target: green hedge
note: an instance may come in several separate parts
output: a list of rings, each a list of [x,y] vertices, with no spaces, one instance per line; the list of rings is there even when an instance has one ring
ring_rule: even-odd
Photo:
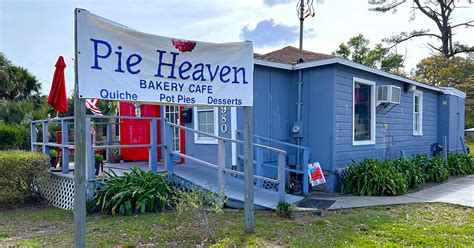
[[[447,163],[441,155],[430,158],[426,155],[419,155],[413,156],[407,159],[400,158],[395,160],[378,161],[374,159],[365,159],[359,163],[354,162],[347,167],[347,172],[345,176],[339,178],[339,189],[342,193],[346,193],[362,195],[398,195],[406,193],[407,189],[421,187],[427,182],[433,182],[440,183],[448,180],[449,176],[469,175],[474,173],[474,164],[468,154],[459,153],[449,153]]]
[[[40,153],[27,152],[27,151],[12,150],[10,151],[0,151],[0,203],[9,203],[22,200],[22,199],[37,195],[39,185],[46,174],[50,164],[50,160],[49,157]]]
[[[25,127],[21,125],[9,125],[0,123],[0,150],[10,150],[14,149],[29,150],[30,148],[30,133],[29,128]]]

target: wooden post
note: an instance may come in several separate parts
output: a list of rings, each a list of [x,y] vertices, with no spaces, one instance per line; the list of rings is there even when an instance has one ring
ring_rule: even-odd
[[[84,129],[85,129],[86,139],[85,148],[86,146],[86,151],[85,155],[86,157],[86,179],[87,181],[95,178],[95,161],[94,148],[92,147],[93,143],[93,139],[91,123],[91,118],[87,117],[86,118],[85,125]]]
[[[30,123],[30,138],[31,150],[32,152],[36,152],[37,150],[36,151],[36,146],[33,144],[38,141],[37,140],[36,125],[35,123],[34,123]]]
[[[165,151],[163,155],[166,167],[168,174],[169,177],[172,177],[174,168],[172,167],[174,166],[173,157],[171,153],[173,149],[173,141],[172,137],[173,133],[173,127],[165,122],[164,127],[165,127],[164,134],[165,136],[164,141]]]
[[[42,148],[43,154],[45,154],[49,156],[49,147],[45,144],[48,143],[49,143],[49,125],[47,120],[44,120],[42,123],[42,133],[43,143]]]
[[[256,173],[258,176],[262,176],[263,174],[263,149],[258,147],[255,149],[256,161]],[[257,179],[257,187],[263,187],[263,182],[261,179]],[[255,139],[257,144],[261,143],[261,139],[259,138],[257,138]]]
[[[78,64],[77,29],[77,15],[83,10],[75,8],[75,79],[74,110],[75,116],[74,114],[75,144],[75,157],[74,164],[75,162],[74,175],[74,242],[76,248],[81,248],[85,247],[86,239],[86,187],[87,187],[85,178],[86,170],[86,158],[85,156],[86,148],[85,144],[86,140],[86,136],[84,124],[86,112],[85,105],[85,99],[79,97],[78,82]]]
[[[303,151],[303,158],[301,162],[301,168],[303,171],[304,172],[303,177],[303,182],[302,180],[303,186],[303,195],[305,196],[309,194],[309,179],[308,170],[307,166],[309,162],[309,151],[305,149]]]
[[[61,120],[61,134],[62,132],[61,139],[61,144],[63,145],[62,150],[62,157],[61,161],[62,165],[62,173],[64,174],[68,174],[69,172],[69,159],[68,134],[68,126],[69,122],[70,121],[62,119],[64,120]]]
[[[151,118],[150,129],[150,136],[149,165],[149,169],[154,172],[157,172],[157,159],[158,161],[157,152],[157,120],[153,118],[152,120]]]
[[[282,203],[286,202],[285,197],[285,188],[286,184],[285,173],[286,175],[285,168],[285,154],[281,153],[278,153],[278,182],[279,180],[278,189],[278,201]]]
[[[106,127],[107,139],[107,144],[109,145],[113,145],[113,136],[112,123],[108,122]],[[111,151],[110,148],[108,148],[106,154],[106,161],[110,161],[110,155]]]
[[[253,107],[249,106],[245,106],[244,109],[244,200],[245,222],[245,233],[254,233],[254,191],[253,176],[254,172],[253,167]]]
[[[225,141],[219,138],[218,143],[218,195],[221,206],[223,206],[225,198],[225,180],[224,176],[225,162]]]

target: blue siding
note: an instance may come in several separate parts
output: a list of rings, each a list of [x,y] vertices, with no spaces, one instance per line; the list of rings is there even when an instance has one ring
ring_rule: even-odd
[[[359,70],[344,66],[338,65],[336,71],[335,79],[336,91],[335,97],[336,109],[336,156],[335,161],[336,167],[345,167],[353,161],[360,161],[365,157],[380,159],[392,159],[400,156],[400,151],[405,149],[406,155],[424,153],[430,153],[431,144],[438,142],[438,131],[437,127],[438,119],[438,93],[433,91],[421,88],[416,89],[423,91],[423,136],[413,136],[413,93],[409,93],[403,90],[404,86],[402,82],[364,72]],[[391,84],[402,88],[401,103],[385,114],[379,113],[376,114],[376,140],[375,145],[368,145],[352,146],[352,97],[353,77],[358,77],[373,81],[378,85],[384,85]],[[388,129],[384,131],[384,124],[388,124]]]

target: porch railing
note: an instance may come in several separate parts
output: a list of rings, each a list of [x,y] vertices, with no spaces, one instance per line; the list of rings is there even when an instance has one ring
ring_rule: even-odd
[[[301,175],[303,175],[302,182],[302,191],[303,195],[308,195],[309,191],[309,177],[307,167],[309,163],[310,157],[310,149],[307,147],[286,142],[258,135],[254,135],[254,140],[256,144],[269,143],[275,146],[283,147],[287,148],[285,150],[291,149],[295,149],[295,169],[285,166],[284,171],[285,173],[290,172]],[[256,174],[259,175],[263,174],[263,167],[268,167],[278,169],[274,164],[264,160],[264,150],[260,149],[255,149],[255,158],[254,163],[256,167]],[[237,130],[237,134],[239,135],[243,134],[242,130]],[[258,186],[263,183],[257,181]],[[238,158],[242,159],[242,155]]]
[[[168,122],[162,118],[148,117],[116,116],[91,116],[87,115],[85,121],[86,134],[91,133],[91,120],[96,119],[102,120],[104,122],[95,122],[94,125],[107,125],[107,141],[92,141],[92,135],[86,135],[86,156],[87,180],[91,181],[95,179],[94,166],[94,149],[129,148],[145,147],[149,149],[149,169],[156,172],[158,159],[157,152],[158,147],[161,147],[163,158],[168,174],[172,177],[174,169],[174,156],[184,158],[205,166],[212,168],[217,169],[218,193],[218,197],[223,202],[225,198],[225,175],[227,174],[243,176],[243,172],[225,167],[226,157],[225,146],[226,142],[231,143],[243,143],[243,141],[214,135],[187,127]],[[69,141],[68,137],[69,129],[69,125],[74,125],[73,117],[65,117],[63,118],[57,118],[33,121],[31,123],[31,151],[37,151],[40,146],[43,153],[48,154],[51,147],[61,148],[62,154],[62,174],[69,174],[69,150],[74,148],[74,143]],[[210,137],[214,138],[218,140],[217,151],[217,164],[212,163],[177,151],[173,151],[173,128],[178,128]],[[128,144],[130,145],[117,144],[112,138],[112,130],[111,125],[116,124],[106,121],[112,119],[137,119],[150,121],[150,143],[146,144]],[[278,175],[277,179],[266,177],[261,174],[254,175],[254,179],[258,181],[265,181],[278,184],[278,202],[285,202],[285,187],[286,161],[287,151],[258,143],[254,143],[255,149],[259,151],[263,149],[277,154],[278,165],[276,167],[278,171]],[[49,124],[56,124],[61,125],[61,143],[54,143],[49,140]],[[157,139],[158,122],[159,120],[163,131],[160,143]],[[40,124],[42,128],[42,140],[38,142],[36,129]]]

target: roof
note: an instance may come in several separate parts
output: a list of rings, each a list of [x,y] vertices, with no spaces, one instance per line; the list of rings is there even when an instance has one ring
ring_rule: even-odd
[[[470,129],[466,129],[465,132],[474,132],[474,128],[468,128]]]
[[[259,59],[269,61],[280,63],[289,64],[296,64],[300,58],[300,50],[297,48],[291,46],[287,46],[283,48],[272,52],[261,55],[262,54],[255,54],[255,59]],[[330,55],[326,54],[303,50],[302,58],[304,62],[308,62],[321,60],[335,57],[334,55]]]
[[[254,54],[254,64],[259,65],[289,70],[297,70],[333,64],[339,64],[358,69],[382,76],[400,81],[420,87],[442,93],[456,96],[462,98],[466,97],[466,93],[450,87],[437,87],[425,84],[403,77],[360,64],[337,56],[307,51],[303,50],[303,54],[304,62],[300,63],[296,63],[299,58],[299,49],[291,46],[288,46],[281,49],[261,55],[262,54]]]

